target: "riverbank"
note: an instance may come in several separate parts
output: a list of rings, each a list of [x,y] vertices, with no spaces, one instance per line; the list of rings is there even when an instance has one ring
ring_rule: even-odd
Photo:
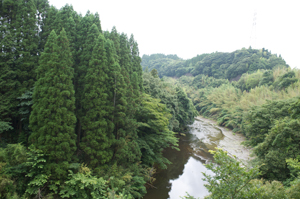
[[[209,153],[209,150],[214,150],[216,147],[225,149],[231,156],[235,155],[245,166],[248,160],[252,158],[250,156],[251,150],[240,144],[246,139],[243,135],[235,134],[231,131],[223,127],[218,126],[215,121],[201,117],[197,117],[193,123],[189,127],[185,136],[180,136],[179,145],[179,151],[169,148],[165,149],[163,153],[168,160],[172,162],[167,169],[158,169],[155,176],[156,180],[151,188],[147,189],[147,193],[144,197],[144,199],[180,199],[180,196],[184,196],[187,192],[197,198],[203,198],[209,194],[209,193],[205,186],[205,181],[203,181],[203,172],[213,175],[212,171],[206,168],[204,164],[206,164],[213,161],[213,155]]]
[[[217,125],[217,122],[213,120],[205,118],[201,116],[198,116],[194,119],[201,121],[202,121],[215,127],[221,130],[224,136],[225,137],[221,140],[220,140],[217,147],[222,149],[228,152],[228,154],[232,156],[236,156],[237,159],[241,161],[245,164],[246,164],[254,157],[251,157],[252,149],[241,144],[241,143],[247,139],[241,134],[236,134],[234,133],[230,130],[226,128]]]

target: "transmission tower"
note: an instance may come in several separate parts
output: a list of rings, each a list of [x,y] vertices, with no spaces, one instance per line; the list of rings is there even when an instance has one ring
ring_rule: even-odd
[[[254,50],[256,47],[256,42],[257,38],[256,33],[256,27],[257,15],[257,11],[255,10],[254,12],[253,21],[251,34],[250,39],[250,45]]]

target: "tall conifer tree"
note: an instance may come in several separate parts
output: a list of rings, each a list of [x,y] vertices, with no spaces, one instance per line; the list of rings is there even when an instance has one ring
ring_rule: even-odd
[[[94,23],[89,29],[84,45],[82,47],[81,53],[79,59],[80,61],[75,68],[76,72],[75,83],[76,95],[76,115],[78,119],[77,124],[76,133],[77,131],[77,143],[78,145],[82,136],[81,134],[82,124],[82,118],[86,113],[86,111],[84,111],[82,102],[84,98],[84,88],[86,81],[85,82],[85,77],[87,73],[89,67],[89,63],[92,57],[93,50],[100,33],[96,25]]]
[[[41,26],[41,31],[39,34],[40,40],[39,47],[39,51],[42,52],[43,52],[44,48],[47,41],[47,39],[53,29],[55,29],[55,23],[54,23],[56,18],[57,12],[58,14],[58,9],[53,6],[48,7],[50,8],[46,8],[46,12],[43,14],[45,15]]]
[[[116,27],[114,26],[111,31],[109,36],[109,40],[110,39],[113,41],[116,55],[115,61],[119,63],[120,47],[120,36],[116,29]]]
[[[1,2],[0,13],[0,35],[1,55],[0,59],[1,67],[0,71],[1,75],[0,80],[1,93],[2,95],[0,100],[6,105],[0,108],[1,117],[3,121],[12,121],[12,125],[18,134],[22,132],[22,124],[20,116],[19,118],[18,107],[19,101],[16,99],[19,97],[27,90],[33,87],[35,79],[35,66],[38,59],[38,31],[36,13],[36,8],[33,0],[17,0],[15,1],[5,1]],[[10,133],[11,137],[16,137],[14,134]]]
[[[48,19],[50,10],[50,6],[48,0],[34,0],[36,8],[36,14],[38,30],[38,36],[39,40],[38,47],[38,55],[40,56],[42,51],[43,51],[46,40],[46,39],[50,33],[50,29],[47,33],[43,32],[46,30],[45,27],[46,21],[51,21],[51,18],[50,20]],[[53,20],[54,22],[54,19]]]
[[[95,24],[97,27],[99,32],[101,32],[101,28],[99,16],[97,13],[94,15],[89,12],[91,11],[87,11],[86,15],[83,17],[82,17],[80,21],[76,27],[77,29],[77,37],[76,46],[77,52],[76,57],[80,57],[83,51],[83,46],[85,43],[87,38],[87,34],[89,31],[92,25]],[[79,64],[80,60],[76,60],[76,64]]]
[[[76,51],[76,55],[74,56],[75,64],[74,69],[75,67],[75,88],[80,88],[82,93],[83,85],[79,85],[79,81],[84,82],[83,78],[84,79],[89,62],[95,42],[95,41],[98,37],[99,33],[99,28],[95,28],[91,29],[92,26],[94,21],[94,16],[88,11],[84,17],[79,17],[81,18],[77,25],[76,26],[76,34],[77,32],[75,46]],[[76,108],[78,109],[79,101],[80,97],[79,90],[76,90],[76,99],[78,102],[76,102]],[[82,75],[81,72],[85,72]],[[87,47],[89,49],[84,49]],[[96,25],[95,23],[96,27],[99,27]],[[89,56],[88,58],[85,56]],[[100,23],[99,26],[100,28]]]
[[[72,82],[74,72],[72,68],[71,53],[69,48],[69,44],[66,33],[63,28],[58,38],[54,30],[51,33],[45,46],[45,49],[41,56],[37,72],[38,74],[38,81],[36,82],[33,97],[34,104],[30,119],[30,126],[33,132],[29,139],[31,143],[35,145],[45,153],[48,155],[47,166],[47,173],[51,173],[52,180],[61,179],[66,176],[68,164],[71,160],[76,148],[75,142],[76,136],[74,132],[76,118],[74,112],[75,107],[74,88]]]
[[[94,23],[97,27],[100,33],[102,33],[101,23],[99,14],[97,11],[94,15],[93,25]]]
[[[8,126],[12,120],[12,116],[16,114],[16,110],[14,110],[17,105],[16,98],[19,96],[15,89],[20,85],[16,78],[16,71],[14,71],[14,67],[15,59],[14,61],[15,53],[14,49],[16,48],[15,39],[15,16],[17,12],[18,5],[18,1],[12,1],[10,2],[6,1],[1,3],[0,12],[0,56],[0,88],[1,92],[0,99],[0,122],[2,122],[2,126]],[[3,129],[3,131],[13,128],[11,127]]]
[[[116,140],[115,144],[116,144],[114,153],[116,160],[121,159],[123,159],[117,154],[121,153],[118,151],[121,150],[122,146],[122,137],[126,136],[126,132],[125,128],[126,128],[127,117],[126,113],[128,104],[127,102],[127,98],[126,94],[127,90],[127,85],[125,82],[123,74],[125,74],[125,69],[121,69],[119,63],[115,60],[119,57],[116,54],[116,50],[114,47],[113,43],[117,43],[109,40],[106,44],[107,59],[108,61],[109,67],[111,71],[112,81],[113,97],[112,95],[113,109],[112,120],[114,124],[114,129],[113,133]]]
[[[116,64],[117,64],[115,60],[116,56],[115,50],[113,46],[113,42],[111,40],[107,39],[105,41],[105,49],[107,61],[107,67],[105,67],[105,70],[104,70],[107,75],[107,78],[106,85],[108,89],[108,104],[110,108],[110,113],[112,113],[114,105],[113,104],[113,100],[115,92],[115,85],[114,87],[115,81],[115,76]],[[112,114],[109,115],[110,120],[114,120],[111,118],[113,118]]]
[[[131,59],[131,53],[129,45],[128,38],[126,34],[122,33],[120,36],[120,42],[119,59],[119,63],[121,67],[125,69],[125,71],[129,74],[125,75],[128,76],[128,84],[130,81],[130,75],[132,74]]]
[[[75,18],[77,18],[77,14],[74,10],[72,5],[70,5],[66,4],[65,6],[58,10],[57,14],[55,15],[55,19],[52,25],[52,29],[50,30],[56,30],[54,31],[59,32],[64,28],[67,34],[67,35],[69,42],[71,52],[74,57],[74,62],[76,59],[77,58],[73,55],[76,55],[76,50],[77,52],[76,45],[77,36],[76,27],[76,23],[74,19]]]
[[[111,40],[107,40],[106,45],[106,49],[109,73],[109,81],[111,92],[110,91],[111,96],[109,100],[109,101],[113,102],[111,104],[113,107],[112,121],[114,122],[114,127],[115,125],[114,132],[115,138],[118,139],[118,133],[119,128],[125,126],[124,119],[126,115],[126,108],[127,104],[126,97],[126,93],[127,85],[125,84],[121,69],[118,63],[115,59],[117,57],[116,54],[116,49],[115,49],[112,41]]]
[[[36,8],[33,0],[29,0],[27,1],[21,1],[19,7],[17,17],[17,24],[16,28],[17,30],[16,34],[17,40],[17,54],[15,64],[16,62],[16,67],[15,71],[17,71],[18,76],[17,78],[21,85],[22,85],[22,89],[19,89],[20,95],[31,88],[32,88],[35,81],[35,67],[38,60],[38,44],[39,40],[37,36],[38,35],[38,31],[36,13]]]
[[[96,42],[92,55],[87,73],[85,77],[84,93],[84,97],[82,100],[83,107],[86,111],[86,113],[82,120],[82,128],[84,132],[84,137],[82,138],[81,147],[85,153],[87,161],[94,167],[97,167],[110,161],[113,155],[113,152],[111,147],[113,140],[113,125],[112,121],[108,119],[112,113],[112,108],[109,103],[108,99],[110,90],[107,84],[108,82],[108,74],[106,73],[109,69],[108,68],[108,63],[106,54],[105,49],[105,40],[104,35],[100,34]]]
[[[56,16],[53,26],[54,24],[54,28],[57,31],[61,31],[63,27],[65,29],[66,29],[69,18],[71,17],[73,18],[75,14],[75,12],[72,5],[70,5],[66,4],[65,6],[60,9],[56,15]],[[69,31],[67,30],[66,30],[68,35],[69,35]]]
[[[69,41],[70,47],[70,49],[72,53],[72,55],[75,55],[76,51],[75,45],[76,41],[76,35],[77,37],[76,30],[76,24],[72,16],[68,18],[65,25],[64,26],[65,31],[67,32],[67,36]]]
[[[120,122],[116,131],[117,135],[115,157],[122,165],[129,165],[139,160],[141,153],[138,145],[136,141],[137,139],[137,123],[134,117],[137,106],[135,102],[136,99],[134,94],[132,85],[130,79],[130,74],[132,74],[131,62],[130,57],[130,50],[128,42],[127,34],[122,33],[120,36],[120,49],[118,57],[119,57],[119,62],[121,69],[121,75],[123,76],[126,87],[124,89],[124,100],[126,100],[126,104],[124,112],[125,114],[123,118],[123,122]]]
[[[33,0],[21,0],[19,5],[18,12],[16,18],[16,50],[14,72],[15,70],[17,75],[17,79],[20,83],[20,86],[15,90],[18,90],[18,98],[27,91],[28,91],[33,87],[36,80],[36,75],[35,71],[38,60],[38,45],[39,41],[38,34],[38,30],[36,12],[37,9]],[[22,132],[23,123],[19,114],[15,121],[15,127],[19,136]],[[16,107],[17,111],[20,107]]]
[[[143,91],[143,87],[142,72],[141,59],[139,55],[139,51],[137,42],[134,39],[134,37],[132,33],[131,36],[129,40],[129,42],[131,53],[131,59],[132,69],[133,73],[132,74],[136,73],[136,75],[135,77],[131,76],[132,80],[133,81],[138,81],[135,83],[139,90],[142,91]],[[135,79],[136,77],[136,80]]]
[[[96,25],[94,24],[92,24],[87,33],[87,35],[84,43],[82,47],[82,51],[80,57],[80,63],[77,70],[78,80],[79,87],[83,87],[84,82],[85,82],[84,78],[88,68],[89,68],[89,64],[95,44],[98,38],[100,33]]]

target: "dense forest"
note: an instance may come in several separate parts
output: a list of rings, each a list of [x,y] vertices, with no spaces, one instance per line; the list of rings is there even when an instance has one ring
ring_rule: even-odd
[[[167,55],[159,54],[147,55],[143,55],[142,60],[142,64],[144,71],[147,66],[150,71],[155,68],[158,72],[161,77],[165,76],[172,77],[180,77],[187,74],[194,76],[201,75],[199,74],[205,75],[209,77],[213,77],[217,79],[224,79],[233,80],[240,77],[244,73],[251,73],[260,69],[268,70],[272,69],[276,66],[280,65],[288,67],[287,66],[284,60],[279,56],[272,54],[266,49],[261,49],[259,50],[250,48],[248,49],[243,48],[243,49],[235,51],[231,53],[227,53],[217,52],[209,54],[202,54],[190,59],[186,60],[182,60],[176,55]]]
[[[237,161],[228,159],[222,151],[214,152],[216,161],[221,167],[208,166],[218,175],[214,177],[206,176],[206,180],[210,183],[207,187],[212,194],[207,198],[300,198],[299,188],[300,184],[300,166],[299,162],[300,154],[300,125],[300,101],[299,97],[300,91],[300,70],[290,68],[280,56],[272,54],[266,49],[255,50],[244,48],[230,53],[215,53],[199,55],[189,60],[183,60],[174,55],[153,54],[149,56],[144,54],[142,62],[144,70],[155,70],[160,71],[164,81],[182,87],[191,99],[200,115],[216,120],[219,125],[232,129],[234,133],[240,133],[245,135],[247,139],[244,144],[252,148],[255,158],[250,164],[253,169],[245,170],[240,167],[236,167]],[[259,195],[264,192],[268,193],[265,195]],[[241,179],[241,175],[246,177]]]
[[[132,34],[129,38],[126,34],[118,32],[115,27],[110,31],[102,31],[99,14],[87,12],[84,16],[76,12],[70,4],[58,9],[51,6],[47,0],[3,0],[0,4],[0,41],[1,45],[0,64],[0,175],[0,198],[96,198],[141,198],[146,192],[146,185],[153,181],[153,174],[157,167],[165,168],[170,163],[162,154],[163,149],[170,147],[177,149],[178,143],[177,133],[184,132],[187,124],[192,123],[197,111],[183,89],[161,81],[156,73],[143,73],[137,43]]]
[[[206,198],[300,198],[300,98],[300,70],[290,68],[281,56],[277,56],[266,49],[245,48],[229,53],[216,52],[199,55],[191,59],[184,60],[175,55],[153,54],[140,57],[138,44],[133,35],[118,32],[115,26],[111,31],[102,31],[99,14],[88,12],[84,15],[78,13],[68,4],[59,9],[49,4],[48,0],[2,0],[0,4],[0,133],[0,198],[6,199],[35,198],[95,198],[142,198],[155,178],[156,168],[165,169],[171,162],[163,156],[164,149],[178,150],[178,141],[198,114],[216,120],[219,124],[244,135],[247,139],[244,144],[253,148],[254,160],[247,166],[228,156],[225,151],[218,149],[213,152],[215,163],[205,165],[217,175],[212,176],[206,175],[207,188],[211,194]]]

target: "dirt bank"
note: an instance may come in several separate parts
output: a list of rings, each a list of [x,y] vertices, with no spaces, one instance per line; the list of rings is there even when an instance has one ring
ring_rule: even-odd
[[[240,144],[244,141],[245,141],[245,137],[243,135],[234,133],[230,130],[223,127],[217,125],[217,122],[203,117],[199,116],[195,119],[202,121],[215,127],[221,130],[224,136],[224,138],[220,140],[218,144],[218,148],[221,148],[228,152],[230,155],[234,155],[235,156],[241,161],[244,163],[246,163],[250,160],[254,158],[249,155],[252,153],[252,149]]]

